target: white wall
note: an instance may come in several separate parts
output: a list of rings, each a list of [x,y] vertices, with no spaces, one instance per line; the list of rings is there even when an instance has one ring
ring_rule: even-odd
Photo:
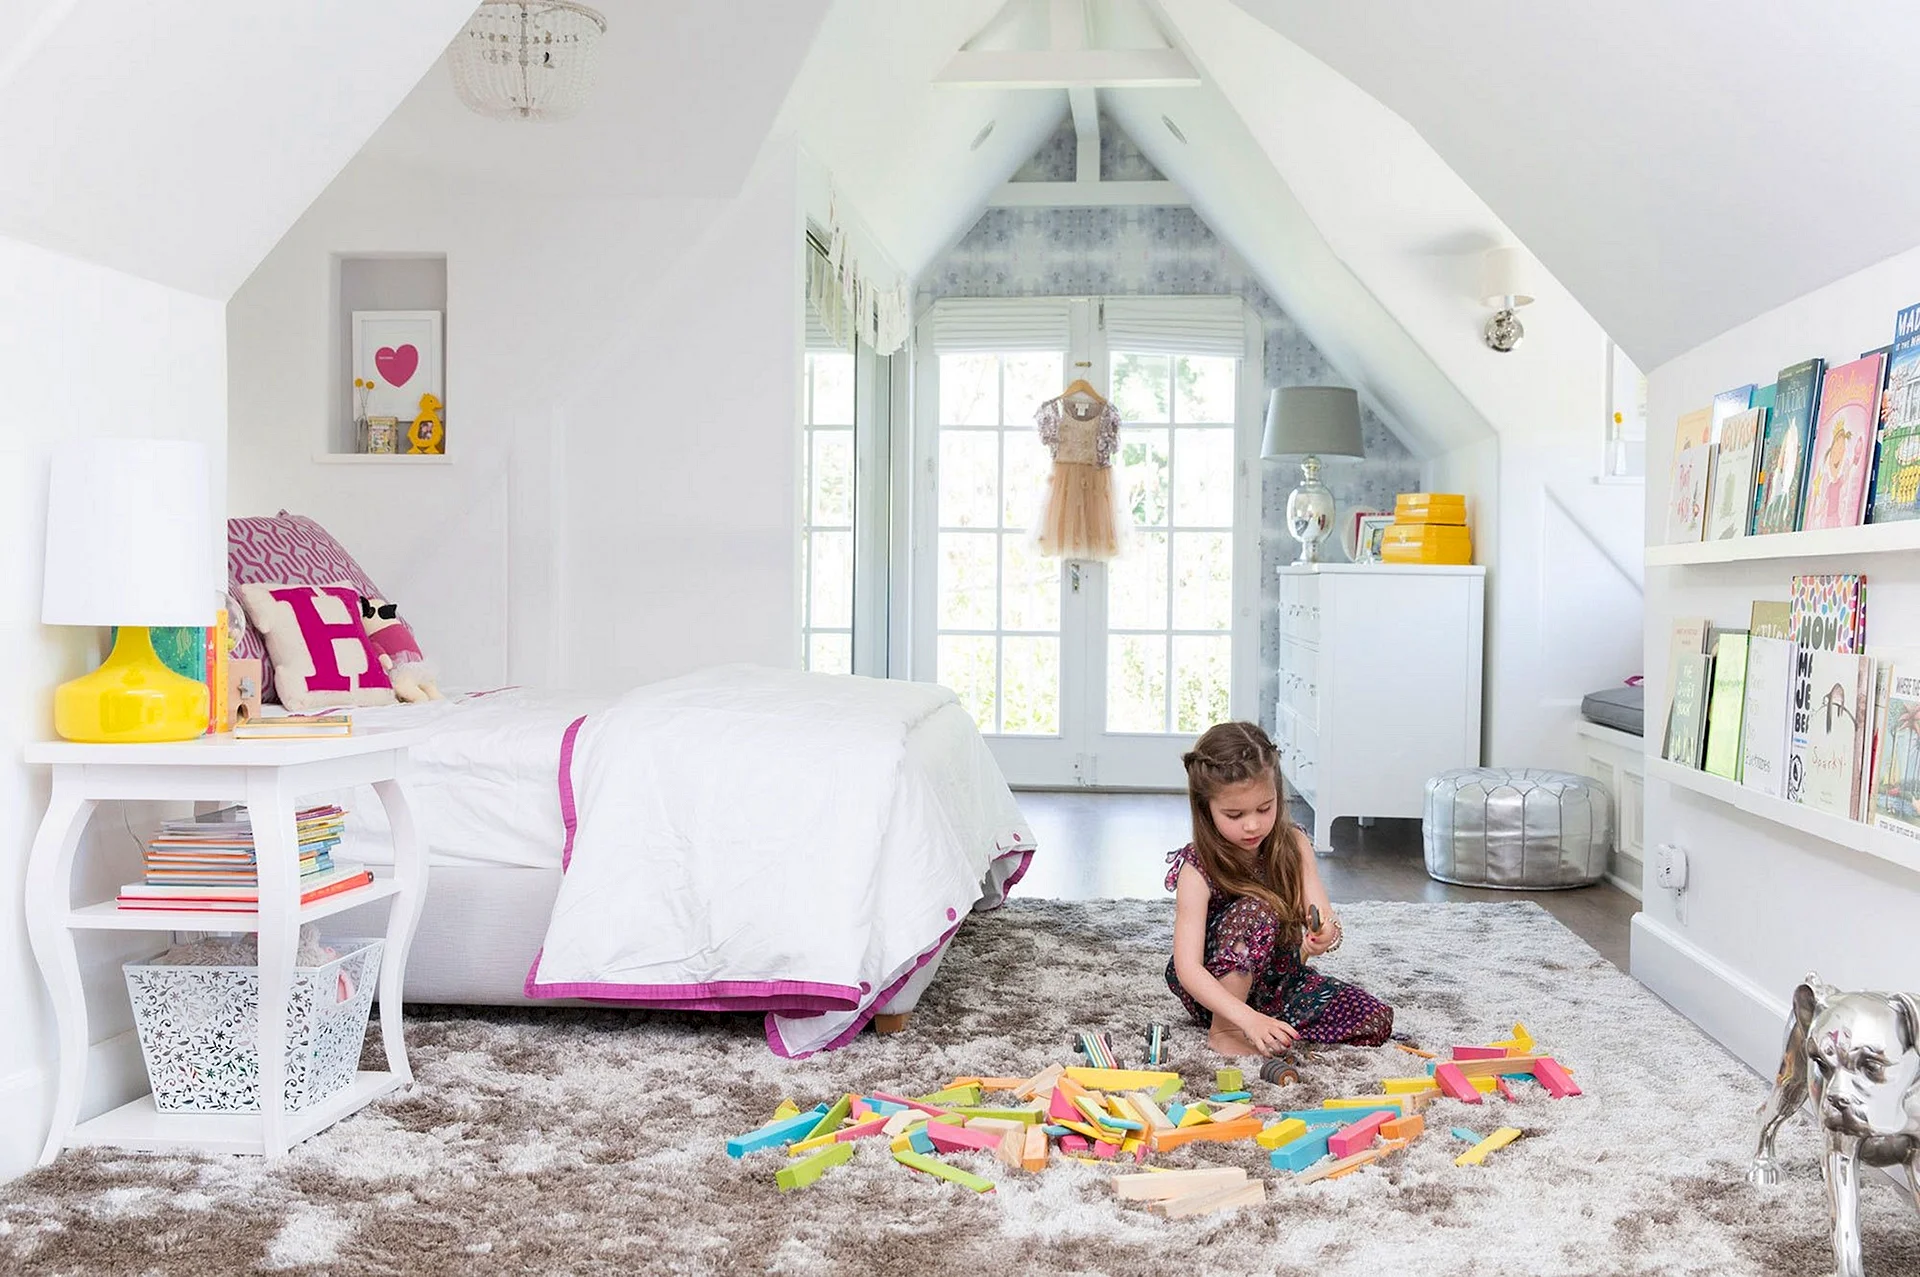
[[[49,794],[46,772],[19,762],[24,744],[52,737],[51,696],[55,685],[92,669],[104,653],[104,631],[39,624],[48,458],[58,444],[86,437],[140,437],[203,440],[213,452],[215,492],[220,492],[226,425],[223,316],[220,304],[0,237],[0,384],[7,386],[7,411],[0,423],[0,650],[8,655],[8,676],[0,681],[0,1025],[0,1181],[26,1170],[37,1155],[52,1102],[53,1037],[45,993],[29,953],[21,897],[26,854]],[[158,948],[154,936],[100,936],[81,948],[83,968],[96,995],[93,1039],[100,1042],[129,1027],[117,962]],[[81,854],[93,860],[79,880],[79,897],[101,899],[137,869],[137,850],[123,830],[120,811],[109,805]],[[128,1039],[119,1039],[117,1051],[102,1052],[84,1114],[88,1116],[146,1089]],[[215,537],[207,554],[223,558],[225,546]]]
[[[1920,875],[1813,840],[1650,778],[1647,788],[1646,841],[1650,860],[1659,844],[1675,843],[1689,854],[1692,882],[1680,901],[1646,879],[1644,912],[1635,919],[1632,972],[1754,1066],[1768,1072],[1775,1066],[1788,995],[1810,969],[1844,987],[1920,990],[1920,961],[1913,942],[1914,919],[1920,916]],[[1649,496],[1645,529],[1648,544],[1665,542],[1664,507],[1676,417],[1731,385],[1771,382],[1779,369],[1814,355],[1840,362],[1890,340],[1896,310],[1920,298],[1920,248],[1813,292],[1734,329],[1652,371],[1649,382]],[[1867,559],[1802,559],[1705,567],[1648,569],[1646,650],[1648,723],[1663,722],[1668,693],[1665,672],[1671,622],[1678,615],[1701,615],[1744,628],[1754,598],[1787,599],[1792,574],[1864,570],[1868,578],[1868,641],[1875,646],[1920,646],[1920,564],[1907,555]]]

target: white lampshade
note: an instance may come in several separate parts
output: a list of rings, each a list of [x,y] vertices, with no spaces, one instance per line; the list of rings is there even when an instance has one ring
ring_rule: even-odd
[[[211,622],[220,586],[214,563],[214,519],[207,447],[197,442],[130,439],[90,439],[62,447],[53,456],[49,491],[42,618],[48,625],[205,625]]]
[[[1482,261],[1481,298],[1485,305],[1498,308],[1525,306],[1533,302],[1530,266],[1522,249],[1510,246],[1487,250]]]
[[[1266,422],[1262,456],[1270,458],[1295,456],[1358,457],[1363,455],[1361,424],[1357,393],[1348,387],[1283,387],[1272,392]]]

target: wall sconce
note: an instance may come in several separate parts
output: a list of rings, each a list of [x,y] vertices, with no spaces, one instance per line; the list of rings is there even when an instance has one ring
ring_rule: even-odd
[[[1524,337],[1524,329],[1515,314],[1515,310],[1534,301],[1528,276],[1528,266],[1522,250],[1516,246],[1490,249],[1483,255],[1481,295],[1483,303],[1497,311],[1487,322],[1483,331],[1484,340],[1491,349],[1503,353],[1510,352]]]

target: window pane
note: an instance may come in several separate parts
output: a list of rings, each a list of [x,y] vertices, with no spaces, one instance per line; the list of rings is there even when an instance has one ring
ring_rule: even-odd
[[[1106,729],[1111,732],[1165,733],[1166,728],[1166,638],[1158,636],[1110,636],[1108,642]]]
[[[1136,526],[1164,526],[1168,521],[1170,472],[1167,431],[1163,429],[1126,429],[1121,432],[1120,457],[1122,506]]]
[[[1174,533],[1172,560],[1173,594],[1173,629],[1228,631],[1232,617],[1232,538],[1229,533]]]
[[[994,629],[996,616],[996,533],[947,533],[939,534],[940,558],[938,580],[939,597],[937,626],[942,629]]]
[[[998,425],[999,405],[998,357],[989,353],[962,353],[941,355],[939,381],[940,403],[940,425]]]
[[[1176,429],[1173,505],[1173,521],[1178,525],[1226,527],[1233,523],[1234,461],[1233,431],[1229,428],[1195,429]]]
[[[813,393],[811,424],[819,425],[853,426],[854,422],[854,360],[851,353],[819,353],[808,356],[812,367]]]
[[[979,730],[985,734],[996,731],[996,700],[995,639],[988,637],[943,635],[938,638],[936,681],[954,692],[960,703],[973,717]]]
[[[1005,425],[1032,427],[1034,414],[1040,404],[1060,394],[1064,387],[1064,356],[1058,352],[1010,354],[1005,359],[1004,390],[1004,405]]]
[[[939,436],[939,520],[942,527],[995,527],[999,504],[998,479],[998,432],[944,431]]]
[[[1035,526],[1045,497],[1051,460],[1036,431],[1015,429],[1004,431],[1005,471],[1003,490],[1003,527],[1029,529]]]
[[[1167,533],[1157,531],[1136,531],[1125,555],[1109,564],[1108,625],[1117,630],[1165,630],[1168,626],[1168,586]]]
[[[816,634],[811,636],[808,648],[808,669],[817,672],[851,674],[851,636],[847,634]]]
[[[1057,735],[1059,730],[1059,639],[1052,637],[1010,637],[1003,640],[1002,661],[1003,731],[1008,734]]]
[[[1231,662],[1231,639],[1224,636],[1216,638],[1177,636],[1173,638],[1175,730],[1182,734],[1196,734],[1215,724],[1229,720],[1229,685]]]
[[[1111,359],[1111,400],[1124,420],[1130,422],[1163,423],[1169,421],[1169,358],[1163,355],[1114,352]]]
[[[809,625],[828,628],[852,628],[853,538],[851,532],[814,532],[811,537],[811,564],[809,576],[810,600]]]
[[[853,433],[848,430],[822,430],[812,432],[812,456],[809,474],[812,499],[812,522],[817,525],[849,527],[853,524]]]
[[[1176,362],[1176,392],[1175,419],[1182,423],[1215,423],[1230,424],[1236,420],[1235,403],[1237,359],[1221,356],[1182,356]]]
[[[1060,630],[1061,578],[1061,561],[1042,556],[1023,533],[1007,533],[1001,539],[1003,562],[1001,590],[1002,628],[1007,630],[1056,631]]]

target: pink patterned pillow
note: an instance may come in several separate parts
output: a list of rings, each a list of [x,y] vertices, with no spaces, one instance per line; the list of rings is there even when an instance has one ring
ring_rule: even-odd
[[[275,583],[320,584],[345,581],[353,584],[361,595],[384,597],[352,557],[320,524],[304,516],[289,515],[284,509],[278,515],[229,518],[229,594],[237,598],[243,584]],[[237,657],[262,660],[262,699],[270,703],[278,700],[272,663],[260,635],[249,625],[241,635]],[[230,606],[231,616],[236,619],[244,613]]]
[[[247,584],[239,588],[251,625],[263,637],[275,672],[281,703],[296,712],[330,707],[393,704],[397,697],[362,624],[357,588],[349,583],[316,584]]]

